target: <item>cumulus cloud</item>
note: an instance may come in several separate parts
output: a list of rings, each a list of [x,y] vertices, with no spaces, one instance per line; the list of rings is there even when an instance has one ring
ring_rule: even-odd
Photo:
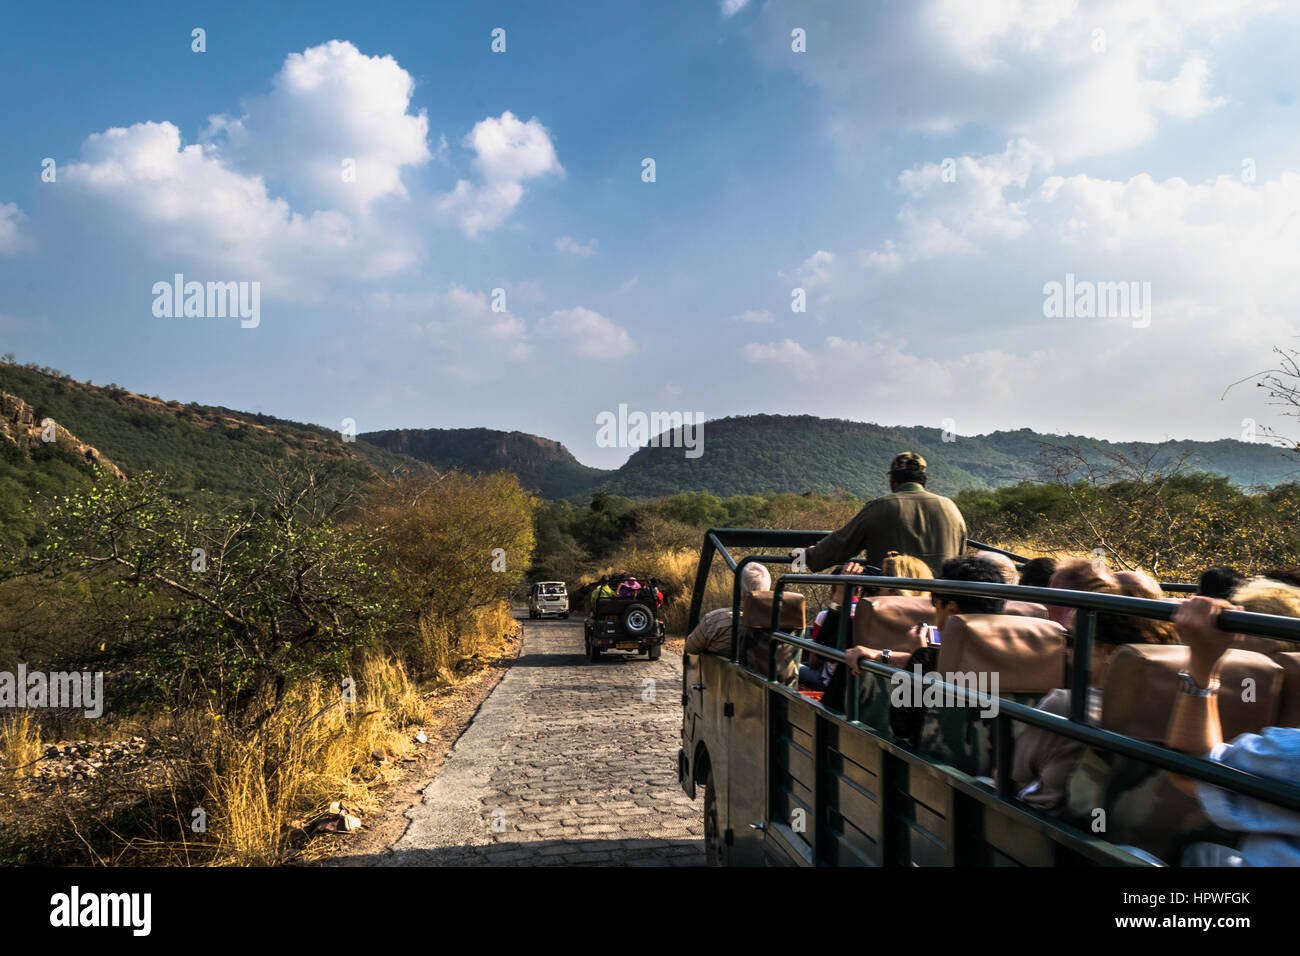
[[[180,266],[181,260],[198,263],[234,278],[258,279],[285,293],[309,291],[308,276],[332,275],[371,278],[399,271],[413,260],[413,254],[400,237],[367,230],[337,210],[322,210],[306,215],[293,211],[287,201],[270,196],[262,177],[243,175],[229,168],[212,146],[182,145],[179,129],[169,122],[149,122],[90,135],[82,146],[81,159],[65,166],[61,191],[84,210],[107,217],[116,230],[143,246],[147,254]]]
[[[408,197],[401,170],[426,163],[430,158],[427,116],[408,112],[415,81],[391,56],[366,56],[351,43],[336,40],[288,56],[266,95],[244,100],[242,116],[212,116],[202,141],[217,144],[224,162],[233,170],[270,179],[309,204],[362,211],[382,196]]]
[[[632,354],[637,348],[628,332],[623,328],[597,312],[583,307],[555,311],[537,321],[536,330],[537,338],[564,344],[585,357],[603,359],[619,359]]]
[[[23,242],[20,226],[26,218],[16,204],[0,202],[0,255],[10,255],[18,252]]]
[[[1003,421],[1117,437],[1159,436],[1170,421],[1187,427],[1189,401],[1200,410],[1190,431],[1200,437],[1238,437],[1241,418],[1266,412],[1248,389],[1218,401],[1226,385],[1263,367],[1273,344],[1289,344],[1300,331],[1292,307],[1300,293],[1300,213],[1300,173],[1284,172],[1269,180],[1249,183],[1228,175],[1193,184],[1179,177],[1058,175],[1013,143],[1003,153],[958,159],[956,181],[945,181],[933,166],[919,166],[900,177],[903,195],[896,236],[858,255],[862,269],[833,271],[826,290],[861,316],[872,334],[829,339],[819,350],[788,341],[780,351],[824,392],[852,386],[834,356],[846,358],[874,394],[882,383],[915,384],[908,399],[931,413],[958,419],[981,414],[984,423]],[[1044,306],[1049,283],[1121,284],[1150,303],[1150,313],[1051,315]],[[746,355],[751,361],[778,358],[776,347]],[[916,341],[887,339],[893,332]]]
[[[567,236],[562,236],[555,241],[555,246],[558,251],[579,257],[590,257],[596,254],[597,241],[592,239],[585,243],[581,243]]]
[[[483,182],[477,185],[465,179],[458,180],[453,190],[439,197],[438,207],[441,212],[455,221],[464,232],[471,237],[501,225],[522,200],[525,181],[553,174],[562,175],[564,171],[558,160],[549,132],[535,116],[524,123],[507,110],[499,117],[489,117],[477,123],[463,141],[463,145],[474,150],[476,155],[471,164]]]
[[[1195,118],[1220,107],[1226,100],[1215,93],[1210,51],[1250,18],[1265,14],[1277,4],[1249,4],[1246,0],[1164,1],[1136,4],[1118,0],[1011,0],[995,3],[970,3],[965,0],[930,0],[909,4],[867,4],[849,0],[822,0],[813,4],[768,0],[750,36],[768,62],[800,72],[824,93],[830,132],[849,149],[869,143],[882,128],[945,135],[971,125],[1030,140],[1060,159],[1102,154],[1134,146],[1152,137],[1162,120]],[[789,31],[794,26],[805,27],[814,54],[790,57]]]

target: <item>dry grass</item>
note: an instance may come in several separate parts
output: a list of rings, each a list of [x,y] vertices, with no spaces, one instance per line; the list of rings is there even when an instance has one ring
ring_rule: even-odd
[[[23,777],[32,773],[31,765],[41,757],[43,750],[38,723],[29,712],[16,715],[0,717],[0,768],[5,772],[16,777]]]
[[[60,789],[28,802],[38,809],[24,823],[33,831],[10,834],[1,856],[25,845],[28,862],[148,865],[276,865],[295,855],[316,856],[303,828],[330,814],[330,804],[339,801],[363,817],[379,808],[382,786],[399,775],[398,761],[414,749],[413,732],[432,718],[431,690],[419,686],[396,656],[377,650],[360,660],[355,670],[356,700],[343,701],[337,684],[308,683],[292,691],[256,731],[235,731],[215,714],[194,712],[119,725],[120,736],[142,733],[166,748],[145,777],[129,775],[109,766],[84,790]],[[0,761],[10,767],[37,759],[43,750],[36,722],[27,715],[0,723]],[[476,616],[483,628],[467,636],[482,653],[497,648],[508,629],[503,626],[501,608]],[[193,832],[194,810],[202,809],[207,831]]]

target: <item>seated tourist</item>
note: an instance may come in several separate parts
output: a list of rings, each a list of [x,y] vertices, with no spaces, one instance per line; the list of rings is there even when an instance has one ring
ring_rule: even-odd
[[[1053,574],[1048,586],[1054,589],[1119,593],[1119,583],[1103,563],[1091,559],[1079,558],[1063,562]],[[1047,604],[1048,617],[1069,630],[1073,630],[1075,608]]]
[[[1205,570],[1199,577],[1196,594],[1214,598],[1226,599],[1247,580],[1244,575],[1232,568],[1224,566],[1214,566]]]
[[[1069,780],[1083,755],[1084,745],[1070,738],[1035,727],[1025,725],[1017,738],[1013,759],[1012,776],[1019,798],[1029,805],[1046,812],[1057,813],[1063,808],[1067,798]],[[1107,673],[1117,651],[1126,644],[1171,644],[1177,641],[1172,625],[1166,622],[1128,615],[1098,613],[1092,648],[1087,712],[1090,724],[1099,723]],[[1073,589],[1157,599],[1162,593],[1154,581],[1140,572],[1121,572],[1112,585],[1100,576],[1090,577],[1077,568],[1081,576],[1073,580],[1087,586]],[[1071,715],[1072,692],[1063,688],[1048,693],[1037,705],[1038,709],[1063,717]]]
[[[638,597],[642,587],[638,580],[634,577],[624,580],[620,585],[616,594],[619,599],[633,599]]]
[[[1028,587],[1049,587],[1052,576],[1057,569],[1057,562],[1055,558],[1047,557],[1038,557],[1030,560],[1019,569],[1019,584]]]
[[[881,565],[881,576],[886,577],[921,579],[932,579],[933,575],[928,565],[921,559],[894,551],[889,551]],[[888,588],[875,589],[875,596],[924,596],[926,592],[915,590]]]
[[[1004,610],[1005,600],[1001,598],[969,596],[934,592],[931,596],[931,603],[935,609],[936,625],[940,631],[949,617],[956,614],[999,614]],[[980,582],[998,584],[1005,583],[1001,572],[994,565],[975,556],[964,556],[950,559],[943,564],[939,576],[941,580]],[[858,665],[863,656],[867,655],[870,649],[860,646],[846,650],[846,661],[852,674],[860,673]],[[918,625],[916,631],[923,646],[929,645],[929,632],[926,625]]]
[[[602,600],[611,599],[615,597],[615,590],[610,586],[606,577],[602,577],[596,587],[591,593],[590,602],[593,612],[598,602]]]
[[[1300,728],[1267,727],[1259,734],[1245,733],[1225,743],[1219,717],[1217,685],[1224,654],[1238,642],[1238,636],[1219,629],[1216,624],[1219,613],[1234,606],[1221,599],[1197,596],[1182,603],[1173,617],[1179,634],[1191,651],[1167,734],[1167,746],[1185,753],[1203,757],[1249,773],[1300,785]],[[1172,776],[1174,784],[1197,799],[1203,811],[1219,827],[1242,834],[1236,847],[1199,841],[1186,848],[1181,861],[1185,866],[1300,866],[1300,813],[1181,776]]]
[[[696,627],[686,638],[685,653],[690,654],[712,653],[730,657],[732,650],[732,608],[726,607],[710,611],[703,615]],[[741,585],[742,599],[745,594],[756,591],[766,591],[771,589],[771,574],[763,564],[752,563],[745,566],[741,574]]]
[[[998,570],[1001,575],[1002,583],[1015,585],[1019,583],[1019,573],[1018,569],[1012,560],[1006,556],[996,552],[979,550],[974,552],[973,556],[989,564]]]

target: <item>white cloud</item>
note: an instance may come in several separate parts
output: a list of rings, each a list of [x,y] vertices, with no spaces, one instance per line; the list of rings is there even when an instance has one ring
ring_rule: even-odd
[[[484,182],[477,186],[466,180],[459,180],[453,190],[439,197],[438,208],[443,214],[453,218],[464,232],[471,237],[501,225],[517,206],[524,195],[523,182],[550,174],[562,175],[564,171],[557,158],[549,132],[535,116],[523,123],[508,110],[498,118],[489,117],[477,123],[462,143],[475,150],[476,156],[472,164]]]
[[[566,345],[584,357],[604,359],[618,359],[629,355],[637,349],[628,332],[601,314],[581,306],[569,309],[555,311],[539,320],[536,325],[536,336],[538,340],[553,341]]]
[[[804,289],[813,290],[826,286],[830,283],[836,259],[833,253],[823,250],[818,250],[806,259],[789,274],[783,272],[779,273],[780,277],[785,278],[792,276]]]
[[[219,145],[221,157],[232,170],[272,180],[310,204],[322,207],[362,210],[383,196],[408,197],[401,173],[404,167],[422,165],[429,160],[427,119],[424,113],[408,113],[414,80],[391,56],[365,56],[353,44],[336,40],[290,55],[272,80],[270,93],[246,100],[242,116],[213,115],[202,140]],[[344,160],[354,163],[354,181],[344,181]]]
[[[721,0],[720,4],[721,12],[724,17],[730,17],[737,13],[747,5],[748,0]]]
[[[567,236],[562,236],[555,241],[555,248],[561,252],[580,257],[590,257],[596,254],[597,241],[592,239],[585,243],[581,243]]]
[[[79,215],[98,215],[111,221],[111,228],[140,244],[148,255],[178,269],[187,261],[223,274],[209,277],[257,279],[285,294],[311,295],[314,276],[374,278],[399,271],[415,259],[409,243],[391,228],[370,228],[335,210],[317,211],[308,216],[293,211],[285,200],[271,197],[261,176],[244,176],[227,167],[213,146],[182,145],[179,130],[172,124],[150,122],[90,135],[82,146],[82,159],[65,165],[60,195],[77,204]]]
[[[988,128],[1007,138],[1025,137],[1060,159],[1105,154],[1148,141],[1163,120],[1197,118],[1226,102],[1214,92],[1213,51],[1250,18],[1268,14],[1277,4],[1230,0],[1128,2],[1124,0],[1015,0],[981,3],[964,0],[922,0],[909,4],[868,4],[850,0],[823,0],[809,5],[789,0],[767,0],[750,35],[762,55],[773,65],[798,71],[822,91],[829,110],[827,127],[848,152],[873,141],[882,128],[944,136],[968,126]],[[791,58],[788,37],[793,24],[807,29],[810,53]]]
[[[521,339],[527,333],[524,321],[508,311],[498,312],[492,311],[487,293],[482,291],[471,291],[459,285],[452,285],[447,292],[447,301],[455,318],[459,321],[470,325],[476,330],[493,339]]]
[[[748,310],[732,316],[730,321],[733,321],[756,324],[770,324],[774,322],[774,316],[769,310]]]
[[[0,255],[10,255],[18,252],[23,243],[23,239],[19,226],[27,219],[16,204],[0,202]]]
[[[743,346],[740,351],[742,357],[747,363],[774,368],[779,372],[805,376],[815,370],[817,362],[799,343],[789,338],[779,342],[767,344],[749,343]]]

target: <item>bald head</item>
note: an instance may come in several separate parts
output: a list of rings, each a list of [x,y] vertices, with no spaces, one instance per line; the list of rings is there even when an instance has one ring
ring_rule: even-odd
[[[995,567],[1002,578],[1004,584],[1019,584],[1019,572],[1013,561],[1004,555],[989,551],[977,551],[974,556],[979,559]]]

